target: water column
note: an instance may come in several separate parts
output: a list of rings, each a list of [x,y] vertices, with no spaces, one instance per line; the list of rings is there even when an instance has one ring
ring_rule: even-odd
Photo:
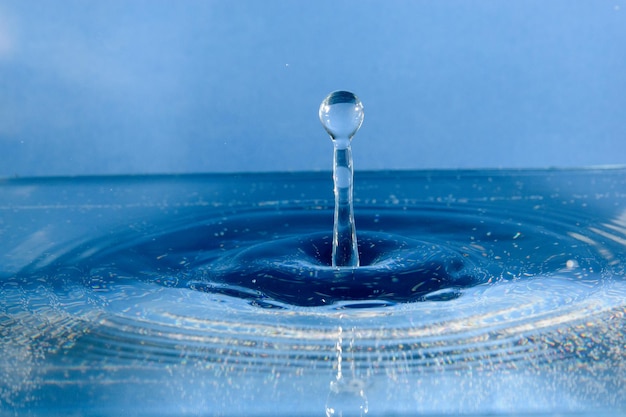
[[[354,93],[344,91],[336,91],[329,94],[320,105],[319,114],[320,121],[331,137],[334,147],[333,175],[335,202],[333,237],[332,267],[359,267],[359,258],[353,208],[353,167],[350,143],[352,138],[361,126],[364,116],[362,103]]]

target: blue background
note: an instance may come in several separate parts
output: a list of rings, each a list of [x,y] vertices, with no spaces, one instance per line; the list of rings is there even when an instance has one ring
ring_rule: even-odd
[[[278,0],[204,1],[110,0],[104,1],[0,0],[0,176],[307,170],[328,170],[332,160],[332,146],[317,117],[318,105],[328,92],[344,88],[355,92],[365,104],[365,122],[352,143],[356,169],[567,167],[626,163],[626,0],[406,1],[290,1]]]

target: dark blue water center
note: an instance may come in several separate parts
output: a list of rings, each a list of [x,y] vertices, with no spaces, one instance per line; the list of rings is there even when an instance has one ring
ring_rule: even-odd
[[[203,270],[204,279],[193,281],[190,285],[196,289],[214,291],[221,288],[214,283],[222,283],[238,288],[247,288],[240,294],[250,294],[249,290],[256,292],[263,298],[301,306],[313,306],[331,304],[337,301],[377,301],[373,305],[388,302],[406,302],[423,300],[429,294],[444,290],[451,290],[432,295],[429,299],[456,297],[458,293],[455,289],[473,285],[484,281],[485,275],[460,254],[439,245],[383,233],[364,232],[359,235],[359,252],[362,265],[356,268],[348,267],[339,268],[330,266],[329,261],[332,248],[332,238],[326,233],[314,234],[259,244],[231,256],[225,257]],[[355,304],[361,307],[369,304]]]
[[[85,243],[61,257],[53,264],[54,268],[69,269],[62,275],[55,271],[50,274],[63,277],[74,276],[88,287],[106,288],[107,279],[112,286],[128,277],[153,284],[231,296],[247,300],[255,306],[270,308],[308,307],[330,305],[340,302],[342,307],[362,308],[423,301],[446,301],[460,296],[465,288],[507,280],[552,274],[566,270],[580,277],[603,268],[590,247],[581,247],[574,237],[560,231],[512,220],[495,213],[482,213],[472,206],[450,209],[423,204],[412,208],[381,207],[377,208],[359,207],[357,219],[360,267],[331,267],[332,235],[330,231],[332,212],[330,207],[286,207],[279,209],[257,209],[211,217],[198,212],[183,222],[163,222],[156,233],[139,235],[120,231],[108,237]],[[105,270],[107,278],[100,275]]]

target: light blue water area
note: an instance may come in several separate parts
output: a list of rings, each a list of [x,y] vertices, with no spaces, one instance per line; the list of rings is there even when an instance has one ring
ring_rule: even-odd
[[[356,172],[354,202],[360,267],[331,267],[333,208],[332,176],[326,172],[169,176],[141,176],[11,179],[0,181],[0,415],[346,415],[492,415],[626,413],[624,337],[626,322],[626,169],[591,170],[391,171]]]

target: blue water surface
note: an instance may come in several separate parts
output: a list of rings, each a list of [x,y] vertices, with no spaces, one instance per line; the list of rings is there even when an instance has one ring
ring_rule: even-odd
[[[333,197],[329,172],[6,179],[0,183],[0,271],[0,415],[76,415],[261,415],[537,415],[618,415],[626,413],[624,340],[626,236],[625,169],[589,170],[385,171],[355,173],[355,212],[362,268],[335,269],[329,266]]]

